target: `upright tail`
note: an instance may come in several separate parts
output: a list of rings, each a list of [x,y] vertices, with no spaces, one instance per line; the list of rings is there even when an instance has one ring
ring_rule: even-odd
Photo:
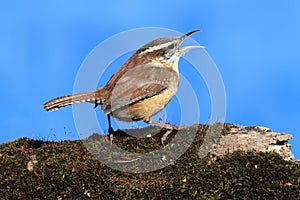
[[[100,88],[95,91],[91,92],[77,94],[59,97],[51,100],[43,104],[45,110],[48,111],[53,111],[66,106],[79,103],[86,102],[93,103],[96,105],[103,104],[106,98],[106,92],[102,90],[105,88]]]

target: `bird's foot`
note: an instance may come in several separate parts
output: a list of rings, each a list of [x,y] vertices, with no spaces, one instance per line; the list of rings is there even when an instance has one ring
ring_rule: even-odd
[[[176,126],[171,124],[167,124],[156,122],[149,120],[143,120],[147,123],[161,127],[167,129],[167,130],[163,135],[161,139],[162,146],[166,140],[169,134],[173,132],[174,130],[177,131],[182,129],[186,127],[185,125]]]
[[[169,124],[165,124],[164,128],[168,129],[167,130],[166,133],[164,133],[161,139],[161,142],[163,146],[164,144],[164,143],[169,135],[175,130],[176,131],[186,128],[186,126],[185,125],[181,125],[177,126]]]

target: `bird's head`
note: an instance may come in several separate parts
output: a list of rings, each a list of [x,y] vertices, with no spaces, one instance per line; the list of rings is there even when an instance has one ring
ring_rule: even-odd
[[[184,40],[193,34],[200,31],[201,30],[196,30],[179,37],[174,37],[160,38],[152,41],[146,44],[139,49],[138,49],[136,53],[140,59],[155,60],[168,64],[171,66],[175,65],[176,65],[176,67],[180,57],[185,53],[192,49],[197,48],[206,48],[203,46],[190,46],[180,47],[180,46]]]

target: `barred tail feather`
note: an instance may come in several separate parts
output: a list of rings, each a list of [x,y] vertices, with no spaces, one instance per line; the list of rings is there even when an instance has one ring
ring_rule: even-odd
[[[100,100],[97,100],[94,92],[89,92],[87,93],[83,93],[72,95],[64,96],[53,99],[43,104],[44,107],[46,111],[53,111],[66,106],[79,103],[85,102],[96,103],[100,102]]]

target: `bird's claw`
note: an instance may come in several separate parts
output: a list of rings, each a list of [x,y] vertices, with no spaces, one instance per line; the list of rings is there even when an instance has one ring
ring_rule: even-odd
[[[164,146],[164,142],[167,138],[170,133],[172,133],[173,129],[168,129],[166,133],[164,133],[161,139],[162,146],[163,144]]]

